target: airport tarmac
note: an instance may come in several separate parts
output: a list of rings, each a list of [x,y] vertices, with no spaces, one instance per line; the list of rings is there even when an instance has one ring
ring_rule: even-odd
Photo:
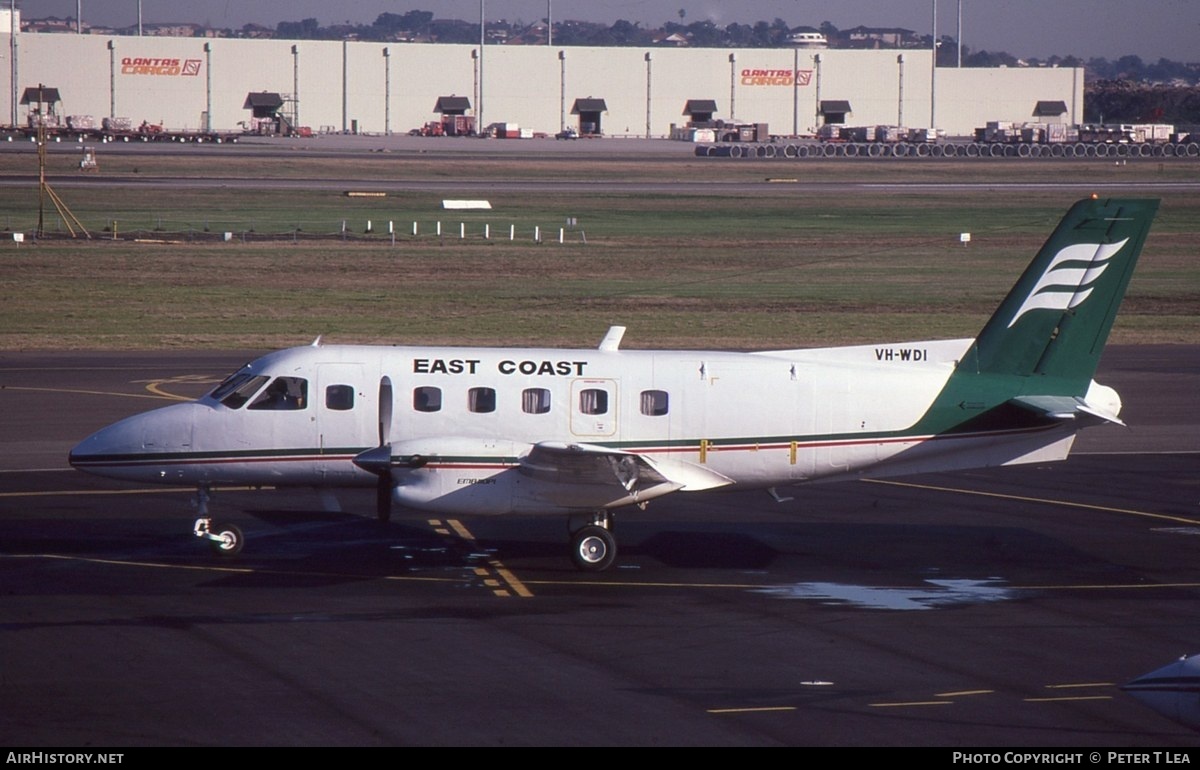
[[[383,527],[371,519],[372,489],[339,494],[343,513],[330,512],[312,490],[227,490],[216,498],[217,513],[243,527],[250,541],[239,559],[219,560],[191,535],[190,490],[123,485],[69,470],[65,455],[75,441],[125,415],[199,394],[253,355],[244,352],[0,353],[0,583],[4,590],[1,741],[9,746],[306,745],[772,745],[982,747],[1195,747],[1200,737],[1122,694],[1119,685],[1200,647],[1200,563],[1194,558],[1200,532],[1200,348],[1187,346],[1110,347],[1096,378],[1122,393],[1128,430],[1108,425],[1084,433],[1068,463],[799,487],[790,502],[776,503],[764,491],[673,495],[618,517],[619,567],[599,575],[575,572],[566,554],[566,526],[559,518],[400,518]]]
[[[157,176],[145,173],[125,174],[56,173],[55,188],[85,190],[127,187],[173,190],[238,189],[290,189],[387,193],[416,192],[474,196],[526,194],[659,194],[681,196],[747,195],[769,190],[774,194],[851,193],[913,194],[986,190],[1001,194],[1035,191],[1066,191],[1087,195],[1101,190],[1106,194],[1166,195],[1200,190],[1200,180],[1193,178],[1149,178],[1139,174],[1093,176],[1099,168],[1110,169],[1109,161],[1085,158],[1047,161],[1063,168],[1086,167],[1090,173],[1000,181],[996,179],[891,180],[868,173],[859,178],[816,178],[806,169],[817,163],[840,163],[846,168],[878,169],[881,163],[917,164],[922,167],[961,164],[963,169],[1029,166],[1029,159],[892,159],[847,158],[831,160],[697,158],[693,143],[660,139],[609,137],[560,142],[552,138],[517,140],[468,138],[330,134],[304,138],[245,136],[235,144],[117,143],[101,145],[97,151],[101,156],[235,158],[250,167],[257,163],[296,163],[314,159],[369,159],[395,172],[385,179],[323,176],[319,178],[253,173],[235,177]],[[561,175],[545,178],[443,178],[439,174],[413,176],[405,171],[404,161],[548,161],[558,168],[597,168],[606,164],[653,163],[655,168],[682,168],[687,164],[735,170],[739,164],[755,169],[753,178],[706,179],[698,185],[694,172],[676,178],[608,177],[582,171],[569,179]],[[1127,161],[1134,169],[1195,164],[1194,158],[1139,158]],[[76,158],[84,144],[66,142],[47,147],[52,156]],[[26,142],[0,143],[0,155],[32,155],[33,144]],[[0,177],[0,187],[25,187],[38,182],[36,174]]]

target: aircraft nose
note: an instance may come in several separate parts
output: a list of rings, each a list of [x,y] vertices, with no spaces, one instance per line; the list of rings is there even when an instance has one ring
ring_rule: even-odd
[[[142,415],[138,415],[106,427],[90,435],[74,447],[69,453],[68,460],[73,467],[90,472],[98,472],[104,468],[127,462],[142,453],[144,429]]]
[[[200,405],[189,403],[174,405],[127,418],[104,428],[87,437],[70,451],[68,458],[70,464],[77,469],[98,475],[135,480],[154,475],[156,466],[171,453],[186,451],[191,448],[195,411]]]

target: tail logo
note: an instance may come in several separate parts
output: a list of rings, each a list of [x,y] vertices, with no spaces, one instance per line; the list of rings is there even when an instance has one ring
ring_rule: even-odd
[[[1065,247],[1056,254],[1045,271],[1008,324],[1011,329],[1023,315],[1034,310],[1043,309],[1063,311],[1077,307],[1089,297],[1095,284],[1108,267],[1115,256],[1130,239],[1126,238],[1114,244],[1073,244]]]

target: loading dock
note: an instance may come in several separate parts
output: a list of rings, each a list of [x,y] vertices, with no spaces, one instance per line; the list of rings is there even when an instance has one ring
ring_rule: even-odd
[[[586,97],[575,100],[570,113],[578,116],[578,132],[580,136],[601,136],[603,132],[601,118],[603,113],[607,112],[607,106],[603,98]]]

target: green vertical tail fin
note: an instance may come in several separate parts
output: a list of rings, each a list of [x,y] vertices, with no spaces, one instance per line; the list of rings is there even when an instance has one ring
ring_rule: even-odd
[[[1145,199],[1086,199],[1074,204],[978,336],[968,354],[959,365],[959,372],[1037,378],[1038,384],[1022,390],[1050,395],[1083,395],[1092,379],[1159,202]]]

